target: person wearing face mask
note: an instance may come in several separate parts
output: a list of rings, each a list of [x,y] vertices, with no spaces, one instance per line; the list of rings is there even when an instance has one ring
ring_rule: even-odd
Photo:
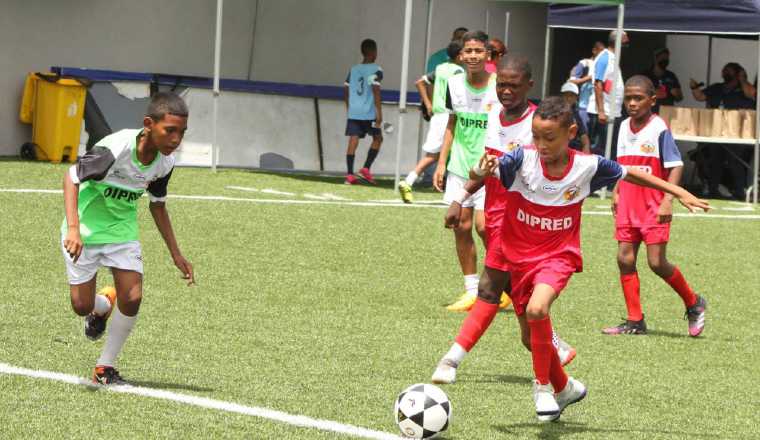
[[[659,113],[659,106],[664,105],[671,106],[683,99],[683,95],[680,83],[676,75],[671,71],[667,69],[669,64],[670,52],[668,48],[659,48],[654,53],[654,62],[650,69],[642,73],[650,79],[654,85],[657,99],[656,103],[652,110],[653,113]]]
[[[732,62],[725,65],[722,71],[723,83],[715,83],[703,89],[694,79],[689,80],[693,96],[697,101],[706,102],[706,108],[741,109],[755,109],[755,100],[747,96],[752,94],[748,89],[747,74],[743,67],[739,63]],[[729,169],[733,178],[732,195],[735,199],[744,200],[747,180],[747,170],[740,159],[747,161],[751,155],[751,149],[737,146],[730,146],[735,154],[731,154],[723,144],[709,144],[707,148],[709,159],[708,165],[709,169],[708,184],[709,198],[722,198],[718,188],[722,181],[724,166]]]

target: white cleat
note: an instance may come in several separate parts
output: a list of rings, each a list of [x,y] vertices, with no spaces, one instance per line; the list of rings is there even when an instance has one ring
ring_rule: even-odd
[[[453,384],[456,379],[456,370],[458,365],[454,360],[443,358],[439,363],[435,371],[432,376],[431,380],[433,384]]]
[[[556,394],[556,401],[559,407],[560,415],[567,406],[576,403],[586,398],[587,390],[584,384],[577,380],[569,376],[566,387],[560,392]]]
[[[534,380],[533,389],[533,397],[536,407],[536,412],[539,422],[550,422],[559,418],[561,411],[552,388],[550,384],[542,385]]]

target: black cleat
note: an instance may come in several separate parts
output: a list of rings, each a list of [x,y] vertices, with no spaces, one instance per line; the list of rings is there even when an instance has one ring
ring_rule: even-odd
[[[94,371],[92,380],[94,384],[109,385],[123,385],[127,384],[120,375],[118,371],[114,368],[109,366],[96,366]]]
[[[626,320],[619,325],[614,327],[609,327],[602,330],[603,333],[609,335],[618,335],[622,334],[635,335],[645,335],[647,332],[647,328],[643,316],[641,320],[637,321]]]
[[[93,341],[100,339],[105,331],[106,327],[106,322],[107,318],[91,313],[85,317],[84,324],[84,331],[87,338]]]

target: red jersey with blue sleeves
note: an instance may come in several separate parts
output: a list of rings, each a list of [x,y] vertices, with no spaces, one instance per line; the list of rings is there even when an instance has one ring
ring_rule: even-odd
[[[512,151],[519,147],[532,144],[532,121],[534,112],[537,106],[531,102],[518,120],[508,121],[504,118],[504,107],[498,104],[489,114],[486,141],[486,151],[489,155],[500,156],[505,153]],[[503,207],[506,197],[506,190],[496,177],[486,177],[484,183],[486,190],[485,202],[484,206],[486,227],[500,228],[502,222],[503,214]]]
[[[680,152],[666,123],[658,115],[653,115],[644,126],[637,129],[631,125],[631,118],[624,120],[621,124],[618,140],[618,163],[625,166],[633,167],[667,181],[671,168],[682,166],[683,164]],[[620,182],[618,189],[619,197],[616,218],[616,227],[639,227],[657,225],[657,213],[664,196],[663,192],[655,189],[642,187],[628,182]]]
[[[580,226],[582,202],[591,193],[625,177],[627,171],[617,163],[596,155],[587,155],[568,148],[569,161],[561,177],[553,177],[548,175],[536,149],[532,147],[521,147],[503,155],[499,160],[500,183],[508,190],[502,226],[502,241],[503,251],[509,264],[517,270],[550,258],[565,258],[578,272],[582,271],[582,257],[580,245]]]

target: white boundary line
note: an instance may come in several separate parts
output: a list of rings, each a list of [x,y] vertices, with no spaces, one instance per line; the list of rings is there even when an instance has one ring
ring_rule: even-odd
[[[269,204],[323,205],[353,206],[372,207],[392,207],[444,209],[448,206],[435,204],[405,204],[400,202],[394,203],[362,202],[325,200],[264,199],[218,196],[186,195],[170,195],[168,197],[174,199],[200,200],[217,201],[232,201]],[[675,213],[673,217],[686,218],[736,219],[741,220],[760,220],[760,215],[755,214],[751,215],[741,215],[692,213]],[[0,188],[0,193],[30,193],[61,194],[63,190],[27,189],[4,189]],[[593,215],[612,216],[611,212],[593,211],[583,210],[583,215]]]
[[[303,428],[310,428],[333,432],[356,437],[381,440],[397,440],[402,438],[392,434],[321,419],[315,419],[305,416],[292,414],[260,407],[252,407],[224,401],[178,393],[159,389],[127,385],[118,385],[107,386],[95,385],[87,379],[61,373],[41,370],[33,370],[0,363],[0,373],[54,381],[70,384],[100,389],[111,392],[130,394],[164,400],[172,401],[198,407],[263,418]]]

